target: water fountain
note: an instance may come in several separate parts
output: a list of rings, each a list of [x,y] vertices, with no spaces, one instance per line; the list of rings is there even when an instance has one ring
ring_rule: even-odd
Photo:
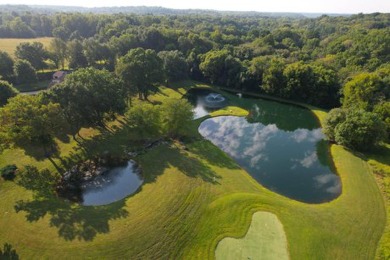
[[[212,89],[206,88],[193,88],[188,91],[185,96],[194,107],[193,112],[194,110],[194,119],[198,119],[207,115],[211,112],[227,106],[229,101],[226,97],[219,93],[213,92]]]
[[[209,93],[204,99],[204,105],[205,107],[214,108],[219,108],[225,106],[226,104],[225,105],[226,98],[221,95],[222,94],[216,93]]]

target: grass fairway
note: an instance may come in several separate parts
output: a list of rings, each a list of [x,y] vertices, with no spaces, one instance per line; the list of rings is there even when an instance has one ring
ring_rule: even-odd
[[[255,259],[284,260],[289,258],[287,248],[287,240],[281,223],[274,214],[266,212],[256,212],[253,216],[248,232],[243,239],[226,238],[219,242],[216,251],[216,260]]]
[[[140,191],[132,196],[107,206],[85,207],[60,200],[48,192],[36,192],[33,185],[28,190],[14,182],[0,181],[0,246],[9,242],[22,259],[83,259],[87,258],[108,259],[211,259],[215,257],[215,250],[219,242],[226,237],[241,238],[248,232],[254,212],[265,211],[275,214],[282,224],[286,234],[290,259],[373,259],[386,219],[382,196],[366,162],[339,146],[331,146],[331,152],[343,185],[343,193],[339,198],[329,203],[317,205],[306,204],[291,200],[270,191],[261,186],[224,153],[208,141],[201,138],[196,131],[200,121],[194,121],[193,132],[197,138],[186,144],[187,150],[175,143],[155,147],[137,158],[143,170],[145,181]],[[55,171],[55,165],[60,166],[75,157],[83,158],[83,150],[72,141],[62,137],[58,144],[60,153],[50,161],[28,149],[26,153],[19,149],[7,150],[0,157],[0,167],[14,162],[19,166],[28,163]],[[121,150],[123,146],[132,146],[131,133],[121,132],[121,126],[116,124],[117,133],[99,133],[92,130],[85,130],[84,137],[92,136],[90,149],[94,151]],[[169,96],[180,97],[193,82],[178,84],[175,89],[161,88],[160,92],[149,98],[154,102],[162,101]],[[242,113],[242,109],[228,109],[223,113]],[[44,178],[39,190],[46,191]]]
[[[41,42],[44,46],[44,47],[48,48],[52,39],[54,39],[51,37],[44,37],[40,38],[25,38],[27,39],[21,38],[4,38],[0,39],[0,50],[7,52],[11,57],[14,57],[14,51],[16,50],[16,46],[23,42],[31,42],[29,43],[36,42]]]

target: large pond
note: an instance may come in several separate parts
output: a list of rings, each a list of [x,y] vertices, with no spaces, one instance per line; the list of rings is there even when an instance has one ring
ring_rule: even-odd
[[[308,110],[298,107],[259,99],[246,102],[243,98],[242,102],[251,113],[248,117],[225,116],[208,119],[201,123],[199,130],[200,134],[209,140],[229,155],[255,179],[264,186],[273,191],[296,200],[308,203],[319,203],[329,201],[339,196],[341,192],[341,184],[339,176],[335,174],[332,160],[329,151],[329,146],[324,137],[313,114]]]
[[[194,119],[198,119],[207,115],[211,112],[226,106],[228,102],[227,98],[219,93],[216,92],[211,89],[205,88],[193,88],[188,91],[185,96],[188,100],[194,107],[193,111],[194,113]]]
[[[113,168],[102,174],[87,182],[83,183],[82,188],[83,192],[82,193],[83,205],[88,206],[106,205],[122,199],[136,192],[142,184],[143,180],[140,174],[138,169],[133,162],[129,161],[125,166],[117,167]]]

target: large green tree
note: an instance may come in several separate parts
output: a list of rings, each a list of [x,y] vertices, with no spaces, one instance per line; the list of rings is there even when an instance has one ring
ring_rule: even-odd
[[[60,105],[65,118],[71,126],[72,134],[75,135],[81,127],[100,126],[104,126],[104,120],[108,114],[112,114],[118,112],[123,112],[125,107],[123,89],[123,83],[111,73],[105,70],[100,70],[93,68],[85,68],[78,70],[67,76],[64,82],[53,87],[51,91],[47,94],[49,98]]]
[[[17,60],[14,65],[14,73],[16,77],[17,82],[21,84],[28,83],[32,83],[37,81],[37,76],[36,71],[29,61],[25,60]]]
[[[342,101],[344,107],[357,107],[361,109],[372,111],[373,107],[378,103],[390,97],[390,85],[385,83],[380,76],[376,73],[362,73],[357,75],[350,81],[345,84],[343,91],[344,97]]]
[[[236,88],[240,87],[241,82],[241,78],[243,70],[243,67],[240,61],[231,55],[228,50],[212,50],[207,53],[202,57],[202,61],[199,66],[200,69],[206,78],[208,78],[211,82],[211,83],[229,87]]]
[[[183,54],[179,51],[175,50],[177,51],[162,51],[158,53],[158,55],[162,61],[163,63],[163,68],[166,79],[168,84],[171,82],[184,79],[188,77],[188,65],[185,59]]]
[[[0,107],[5,105],[6,104],[8,99],[17,95],[18,93],[18,92],[11,84],[6,81],[2,80],[0,80]]]
[[[57,67],[58,68],[61,66],[62,69],[64,69],[66,60],[68,55],[67,49],[67,45],[65,41],[59,38],[54,38],[50,43],[50,52],[51,56]]]
[[[0,52],[0,76],[4,77],[3,78],[8,80],[9,79],[13,76],[13,68],[14,62],[13,60],[7,52],[1,51]]]
[[[84,53],[83,47],[80,41],[78,40],[73,40],[75,41],[68,42],[67,47],[68,53],[69,67],[75,69],[80,68],[87,67],[88,63],[88,62]]]
[[[358,151],[364,151],[369,150],[386,139],[386,127],[384,123],[377,114],[359,109],[350,109],[343,111],[339,109],[331,110],[325,121],[324,132],[330,140],[334,140],[337,143]]]
[[[161,106],[161,117],[163,129],[165,134],[170,137],[175,137],[184,136],[188,134],[188,130],[193,120],[194,115],[192,106],[184,99],[167,99]]]
[[[49,57],[47,50],[46,50],[41,42],[35,42],[31,43],[27,42],[21,42],[16,48],[15,52],[15,56],[19,59],[21,59],[29,61],[33,67],[37,70],[45,69],[46,65],[44,61]]]
[[[306,64],[302,62],[295,62],[297,63],[290,64],[284,69],[283,74],[286,80],[285,88],[283,91],[284,97],[320,106],[331,107],[338,104],[338,96],[339,86],[336,74],[331,70],[319,65]]]
[[[162,62],[154,50],[140,48],[136,48],[131,50],[124,56],[120,58],[117,64],[116,69],[116,74],[123,80],[126,87],[129,93],[135,92],[138,93],[140,99],[147,99],[147,98],[151,91],[155,90],[157,84],[162,83],[163,79],[163,71]]]
[[[325,119],[322,131],[327,137],[327,139],[333,142],[335,141],[335,129],[337,125],[345,121],[346,117],[346,112],[344,109],[340,108],[336,108],[331,110],[330,110]]]
[[[149,103],[143,102],[138,102],[133,104],[131,108],[126,112],[126,116],[128,120],[129,124],[138,135],[141,138],[145,138],[151,136],[155,136],[159,134],[161,129],[160,118],[160,112],[161,110],[159,106],[155,106]]]
[[[286,79],[283,73],[284,70],[286,65],[284,60],[279,58],[273,58],[269,63],[268,67],[264,70],[263,77],[263,83],[261,87],[265,93],[273,95],[277,95],[283,97],[286,95],[284,91],[284,87],[286,83]]]
[[[44,102],[41,96],[19,95],[8,100],[8,103],[0,109],[0,135],[5,143],[12,143],[16,145],[34,144],[43,145],[44,147],[53,141],[53,137],[63,125],[61,119],[60,106],[57,104],[49,102]]]

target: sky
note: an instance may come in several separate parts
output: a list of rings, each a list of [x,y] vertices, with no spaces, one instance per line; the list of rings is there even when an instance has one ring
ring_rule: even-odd
[[[57,5],[78,6],[91,7],[116,6],[160,6],[169,8],[184,9],[208,9],[221,10],[244,11],[275,12],[300,12],[323,13],[364,13],[381,12],[390,13],[390,0],[240,0],[230,1],[222,0],[195,0],[190,1],[178,0],[112,0],[108,1],[96,0],[67,0],[54,3]],[[0,0],[0,4],[16,4],[39,5],[53,5],[53,0]]]

